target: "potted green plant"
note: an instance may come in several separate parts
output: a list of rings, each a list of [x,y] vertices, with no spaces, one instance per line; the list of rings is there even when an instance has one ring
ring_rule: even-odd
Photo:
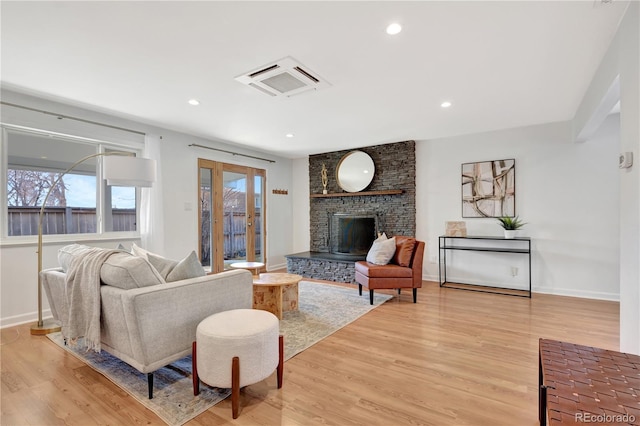
[[[521,228],[526,224],[521,221],[518,216],[513,217],[504,216],[496,218],[504,230],[506,240],[507,239],[512,239],[516,237],[517,231]]]

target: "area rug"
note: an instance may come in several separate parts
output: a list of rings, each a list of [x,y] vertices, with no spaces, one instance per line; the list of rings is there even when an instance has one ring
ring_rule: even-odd
[[[124,390],[156,414],[169,425],[182,425],[230,395],[230,390],[210,387],[201,383],[199,396],[193,396],[191,374],[191,356],[186,357],[154,372],[154,397],[149,401],[146,375],[138,371],[104,351],[100,353],[90,352],[65,346],[60,332],[47,335],[49,339],[83,361]],[[299,311],[285,312],[280,323],[280,331],[284,336],[286,361],[301,352],[382,304],[393,296],[378,294],[374,294],[374,305],[369,305],[369,294],[359,296],[357,289],[325,284],[303,281],[299,282]]]

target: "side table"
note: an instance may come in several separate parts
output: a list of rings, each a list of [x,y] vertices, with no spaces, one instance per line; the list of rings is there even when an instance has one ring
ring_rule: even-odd
[[[258,277],[254,277],[253,284],[253,308],[258,309],[265,310],[274,314],[278,319],[282,319],[283,312],[290,311],[298,309],[298,283],[302,280],[302,276],[296,274],[280,273],[262,273]]]
[[[245,269],[251,272],[255,276],[259,275],[260,271],[265,267],[265,264],[260,262],[235,262],[228,265],[233,269]]]

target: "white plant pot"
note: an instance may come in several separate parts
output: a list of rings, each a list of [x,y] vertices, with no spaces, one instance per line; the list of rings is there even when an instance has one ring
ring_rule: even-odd
[[[504,233],[505,239],[513,239],[517,236],[518,230],[504,230]]]

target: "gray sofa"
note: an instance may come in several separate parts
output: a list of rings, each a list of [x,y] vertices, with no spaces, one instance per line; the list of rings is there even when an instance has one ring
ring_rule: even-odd
[[[200,321],[208,316],[222,311],[252,307],[253,287],[251,274],[243,269],[136,288],[126,289],[104,284],[100,286],[101,306],[101,341],[102,349],[119,358],[143,373],[147,373],[150,399],[153,395],[153,371],[191,354],[192,343],[195,339],[196,328]],[[60,267],[42,271],[42,281],[54,318],[65,324],[67,313],[65,295],[65,273]]]

